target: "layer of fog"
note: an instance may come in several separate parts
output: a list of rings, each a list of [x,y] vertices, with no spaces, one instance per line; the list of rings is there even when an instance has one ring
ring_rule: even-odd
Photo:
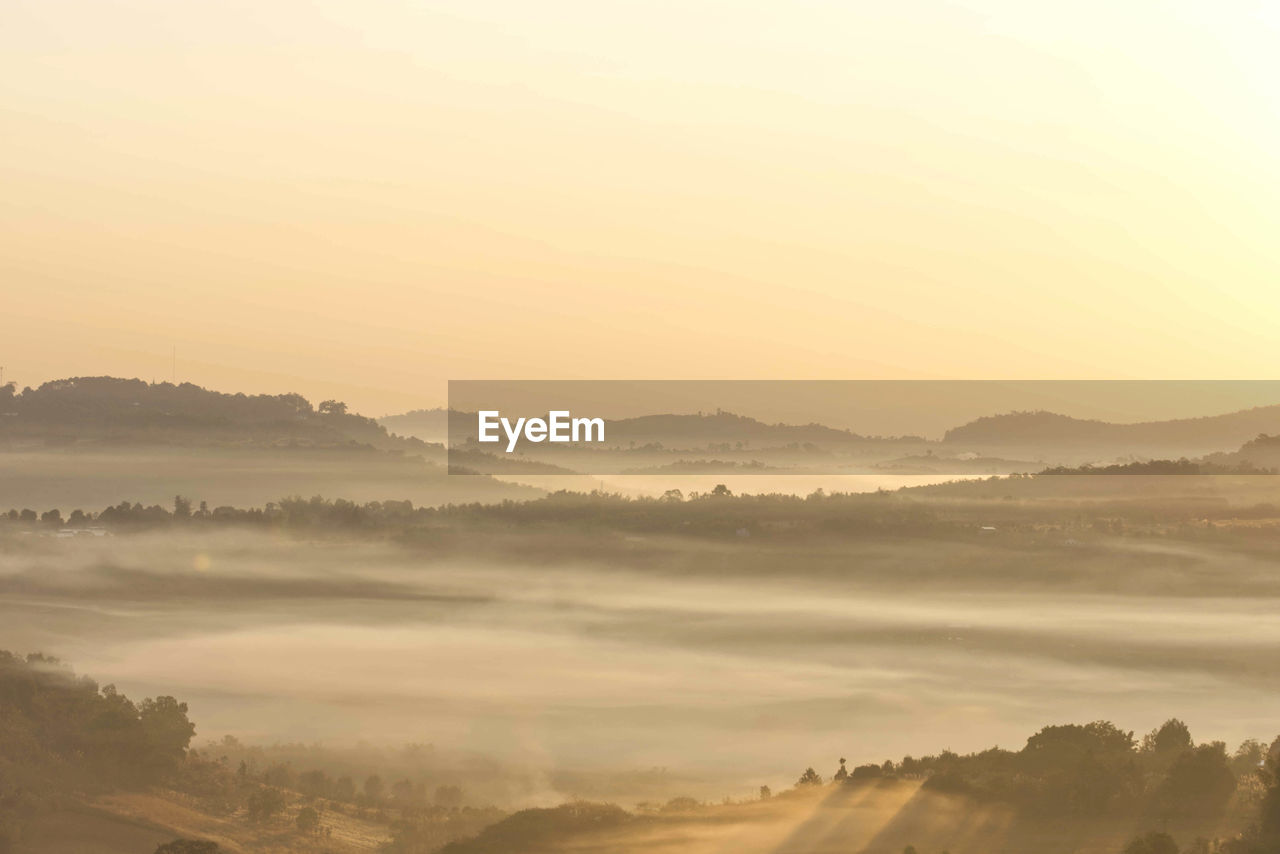
[[[425,742],[538,767],[671,768],[700,776],[707,794],[744,794],[761,784],[787,784],[806,766],[897,758],[907,753],[1017,746],[1042,724],[1108,719],[1141,732],[1176,714],[1202,738],[1271,737],[1280,727],[1272,700],[1280,682],[1280,593],[1269,564],[1245,554],[1173,547],[1097,550],[1037,557],[972,547],[968,554],[941,543],[850,547],[848,572],[831,571],[831,554],[759,550],[733,543],[702,570],[642,568],[625,560],[540,566],[435,558],[387,544],[310,542],[225,531],[197,536],[143,535],[90,541],[14,540],[0,552],[0,648],[53,653],[133,696],[170,693],[189,701],[202,738],[231,733],[249,741]],[[1033,580],[1011,591],[978,569],[1012,560]],[[1145,595],[1095,582],[1123,568],[1142,567]],[[1063,585],[1056,560],[1080,563],[1073,583]],[[901,559],[918,570],[899,579],[881,570]]]

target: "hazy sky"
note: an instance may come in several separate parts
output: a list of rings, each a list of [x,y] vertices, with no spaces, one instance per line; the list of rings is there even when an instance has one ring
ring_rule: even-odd
[[[220,389],[338,396],[371,415],[442,402],[446,378],[1273,377],[1280,352],[1280,178],[1280,8],[1257,2],[816,2],[540,0],[417,2],[398,0],[6,0],[0,43],[0,364],[20,386],[66,375],[106,374],[168,379],[175,344],[178,377]]]

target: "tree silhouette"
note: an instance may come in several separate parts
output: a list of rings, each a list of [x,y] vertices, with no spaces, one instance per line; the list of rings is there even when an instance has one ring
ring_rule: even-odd
[[[821,785],[823,781],[820,775],[811,767],[808,767],[796,783],[797,787],[814,786]]]
[[[1153,831],[1133,839],[1124,847],[1123,854],[1178,854],[1179,850],[1175,841],[1166,833]]]
[[[315,832],[319,829],[320,823],[320,817],[318,812],[313,808],[308,806],[301,809],[298,813],[295,819],[295,824],[298,830],[303,833],[310,834]]]
[[[381,777],[375,774],[370,776],[365,780],[363,788],[365,796],[374,801],[380,800],[384,793],[385,788],[384,783]]]
[[[218,854],[220,849],[217,843],[207,840],[179,839],[162,844],[156,848],[154,854]]]

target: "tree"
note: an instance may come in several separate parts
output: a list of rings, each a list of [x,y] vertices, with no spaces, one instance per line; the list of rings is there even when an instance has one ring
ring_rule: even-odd
[[[263,786],[251,794],[246,805],[248,817],[252,821],[263,821],[273,816],[284,809],[286,800],[282,791],[271,786]]]
[[[797,787],[816,786],[821,785],[823,781],[820,775],[811,767],[808,767],[796,783]]]
[[[1179,849],[1174,840],[1166,833],[1153,831],[1133,839],[1123,848],[1123,854],[1178,854]]]
[[[849,775],[846,766],[846,759],[842,756],[839,760],[839,767],[833,777],[833,781],[843,781],[847,779]]]
[[[377,801],[381,799],[384,793],[384,783],[380,776],[375,774],[370,776],[365,780],[363,788],[365,794],[370,800]]]
[[[877,778],[884,776],[883,767],[872,763],[858,766],[849,774],[849,780],[861,780]]]
[[[60,510],[55,508],[43,513],[40,518],[40,522],[53,526],[61,526],[63,521]]]
[[[1239,778],[1256,772],[1263,766],[1267,753],[1266,747],[1256,739],[1246,739],[1237,749],[1232,758],[1231,764],[1233,773]]]
[[[1214,742],[1183,751],[1172,764],[1166,777],[1159,786],[1157,797],[1164,815],[1183,817],[1199,820],[1215,818],[1221,815],[1237,786],[1223,742]]]
[[[1277,842],[1277,849],[1280,849],[1280,747],[1280,736],[1271,746],[1267,760],[1261,775],[1267,787],[1260,806],[1259,825],[1264,837]]]
[[[283,788],[294,788],[296,784],[296,777],[290,764],[282,762],[277,762],[266,768],[262,775],[262,781],[268,785]]]
[[[341,416],[347,414],[347,405],[343,402],[331,399],[323,401],[318,405],[317,410],[321,415],[326,415]]]
[[[456,785],[442,785],[437,787],[434,793],[434,801],[437,806],[445,808],[454,808],[462,806],[463,796],[462,789]]]
[[[173,516],[175,520],[186,520],[191,518],[191,511],[192,505],[190,500],[180,495],[175,495],[173,503]]]
[[[717,484],[712,490],[710,494],[713,496],[722,497],[727,497],[732,496],[731,490],[724,484]]]
[[[1018,757],[1018,763],[1024,771],[1039,779],[1039,785],[1032,790],[1040,808],[1052,812],[1097,815],[1117,807],[1124,797],[1133,795],[1140,790],[1142,775],[1137,763],[1132,732],[1125,732],[1103,720],[1084,725],[1047,726],[1030,738]]]
[[[220,849],[217,843],[207,840],[178,839],[162,844],[155,850],[154,854],[218,854]]]
[[[186,703],[180,703],[172,696],[161,696],[153,699],[144,699],[138,708],[139,720],[142,726],[145,751],[142,761],[155,772],[161,774],[168,773],[176,769],[183,759],[196,729],[187,717],[188,707]]]
[[[772,798],[772,793],[770,787],[767,785],[761,785],[759,789],[759,796],[761,800],[766,800]]]
[[[320,823],[320,817],[318,812],[313,808],[308,806],[301,809],[298,813],[295,820],[295,825],[300,832],[309,834],[314,833],[319,829]]]
[[[687,812],[698,809],[701,805],[696,799],[686,796],[678,796],[670,799],[661,809],[664,812]]]
[[[305,772],[298,777],[298,787],[303,793],[313,796],[327,796],[331,789],[330,781],[325,771],[317,769]]]
[[[1171,718],[1143,738],[1142,751],[1162,755],[1174,755],[1192,747],[1193,743],[1188,726],[1182,721],[1175,718]]]

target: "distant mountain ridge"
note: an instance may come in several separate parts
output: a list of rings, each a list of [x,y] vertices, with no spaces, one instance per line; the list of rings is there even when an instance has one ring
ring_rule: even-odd
[[[190,383],[156,383],[110,377],[78,377],[52,381],[16,394],[12,386],[0,387],[0,442],[84,443],[229,444],[244,447],[289,444],[316,447],[362,446],[438,458],[451,427],[457,436],[475,436],[476,413],[442,409],[417,410],[376,420],[352,413],[338,400],[314,405],[299,394],[253,395],[212,391]],[[1005,413],[981,417],[947,431],[940,444],[916,436],[878,437],[816,423],[802,424],[766,423],[755,418],[719,410],[694,414],[655,414],[609,421],[605,445],[622,449],[658,443],[668,447],[712,448],[740,443],[751,448],[799,446],[872,447],[879,444],[966,447],[1091,447],[1157,456],[1175,452],[1187,455],[1230,452],[1264,434],[1280,434],[1280,404],[1202,417],[1125,424],[1079,418],[1046,411]]]
[[[638,443],[662,436],[677,437],[688,441],[711,442],[744,441],[789,443],[846,444],[873,442],[924,442],[918,436],[888,437],[870,436],[813,422],[805,424],[767,423],[749,416],[718,410],[707,414],[660,414],[634,417],[609,422],[611,443],[634,441]]]
[[[1096,449],[1100,454],[1125,453],[1138,456],[1199,455],[1232,451],[1264,434],[1280,434],[1280,404],[1202,417],[1130,423],[1085,419],[1048,411],[1014,412],[984,416],[947,431],[939,443],[916,436],[878,437],[820,424],[768,424],[752,417],[721,411],[692,414],[656,414],[607,421],[606,446],[617,448],[640,447],[657,443],[669,448],[723,449],[739,443],[752,448],[814,445],[833,449],[915,444],[952,450],[1004,448],[1050,454],[1054,448],[1077,451]],[[476,413],[433,408],[380,419],[380,423],[391,429],[421,438],[433,436],[444,442],[451,426],[455,438],[476,436]]]
[[[1153,449],[1179,447],[1204,453],[1238,447],[1261,434],[1280,432],[1280,404],[1209,416],[1123,424],[1091,419],[1081,419],[1046,411],[1016,412],[982,417],[948,431],[943,438],[943,444],[980,446],[1051,444],[1080,444],[1145,446]]]

